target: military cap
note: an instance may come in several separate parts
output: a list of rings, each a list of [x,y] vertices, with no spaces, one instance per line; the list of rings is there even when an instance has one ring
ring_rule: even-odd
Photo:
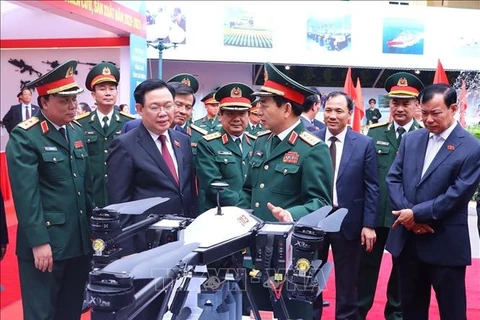
[[[385,88],[388,93],[388,97],[393,98],[416,98],[421,90],[424,88],[424,84],[415,76],[409,73],[405,72],[399,72],[394,74],[387,78],[385,82]]]
[[[195,93],[197,92],[199,87],[199,83],[197,79],[194,76],[190,74],[183,73],[174,76],[167,81],[167,83],[178,82],[178,83],[182,83],[190,87],[193,91]]]
[[[219,88],[216,92],[214,96],[215,100],[219,101],[221,110],[249,110],[254,99],[252,95],[253,91],[248,85],[241,83],[229,83]]]
[[[258,96],[282,96],[287,99],[297,103],[303,105],[305,98],[316,93],[310,89],[298,83],[281,72],[273,64],[266,62],[264,68],[264,83],[259,92],[254,92],[253,95]]]
[[[26,87],[31,89],[36,88],[39,97],[52,94],[63,95],[75,95],[85,91],[79,87],[74,78],[74,74],[77,66],[77,60],[68,60],[58,66],[46,74],[35,80],[28,83]]]
[[[219,103],[214,97],[216,90],[214,90],[210,92],[205,96],[200,100],[205,104],[217,104]]]
[[[101,83],[108,82],[112,82],[118,85],[120,78],[120,73],[117,67],[111,63],[107,62],[102,62],[93,67],[87,75],[85,83],[86,88],[90,91],[94,91],[94,86]]]
[[[258,98],[254,100],[251,104],[252,107],[250,109],[250,113],[257,114],[258,112],[259,107],[258,104],[260,103],[260,99],[257,97]]]

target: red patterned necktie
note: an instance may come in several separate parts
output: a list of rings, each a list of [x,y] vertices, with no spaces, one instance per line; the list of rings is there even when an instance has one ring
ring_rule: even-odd
[[[160,134],[159,139],[161,143],[161,149],[163,157],[170,171],[174,178],[178,185],[179,181],[178,176],[171,156],[167,147],[166,141],[166,137],[165,135],[161,135]]]

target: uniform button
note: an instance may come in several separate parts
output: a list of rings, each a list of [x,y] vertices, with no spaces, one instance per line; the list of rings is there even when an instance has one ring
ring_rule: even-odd
[[[108,150],[104,150],[104,153],[108,153]]]
[[[244,161],[242,161],[242,165],[246,165],[246,162]]]
[[[269,169],[269,165],[265,165],[264,168],[264,170],[268,170]]]
[[[107,178],[108,174],[105,174],[104,177]]]
[[[284,175],[287,174],[288,170],[286,169],[284,169],[283,172]]]
[[[87,142],[91,142],[91,139],[87,139]]]
[[[257,202],[254,204],[256,208],[258,208],[260,204],[258,203],[260,202]]]
[[[228,163],[228,159],[224,159],[224,163]]]
[[[108,163],[104,162],[104,165],[107,166],[107,164]]]
[[[51,225],[50,221],[46,221],[46,227],[50,227]]]
[[[82,153],[81,156],[82,160],[84,157],[84,155]]]
[[[245,173],[244,177],[246,178],[247,176]]]
[[[80,210],[80,215],[84,214],[83,213],[83,210]]]
[[[381,154],[381,150],[378,150],[378,154]]]
[[[263,189],[265,187],[264,183],[262,183],[259,185],[260,189]]]
[[[78,194],[76,195],[81,196],[81,193],[79,192],[76,193]]]
[[[70,156],[70,159],[73,160],[73,156]]]
[[[77,177],[76,173],[73,173],[74,178],[76,178]]]
[[[54,160],[52,161],[56,163],[57,162],[57,158],[54,157],[52,160]]]
[[[107,141],[108,139],[109,138],[105,137],[104,140]]]

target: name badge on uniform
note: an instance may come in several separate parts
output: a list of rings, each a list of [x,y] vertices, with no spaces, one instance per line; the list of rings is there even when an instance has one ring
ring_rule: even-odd
[[[74,143],[74,148],[79,149],[79,148],[83,148],[83,142],[80,140],[76,141]]]
[[[264,154],[263,152],[259,150],[255,150],[254,155],[257,157],[262,158]]]
[[[232,155],[232,153],[228,151],[218,151],[218,154],[221,155]]]
[[[84,135],[85,134],[86,135],[90,135],[95,134],[95,132],[85,131]]]
[[[377,141],[376,144],[378,145],[389,146],[389,142],[381,141]]]
[[[51,146],[53,147],[49,147],[47,145],[44,149],[46,150],[44,151],[58,151],[57,147]]]
[[[297,152],[290,151],[286,153],[283,158],[283,162],[288,163],[297,164],[298,162],[299,157],[299,153]]]

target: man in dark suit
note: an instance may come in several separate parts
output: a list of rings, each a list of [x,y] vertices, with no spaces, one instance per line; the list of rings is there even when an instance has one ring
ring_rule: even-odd
[[[110,145],[114,138],[118,137],[124,124],[135,118],[128,113],[117,110],[114,106],[116,102],[118,93],[118,84],[120,80],[120,72],[116,66],[107,62],[102,62],[93,67],[86,76],[85,86],[90,92],[97,105],[96,111],[84,113],[75,118],[81,124],[85,136],[93,180],[93,192],[95,205],[100,208],[104,207],[108,204],[107,193],[107,181],[108,177],[107,173],[106,160]]]
[[[21,122],[26,120],[33,116],[38,112],[39,108],[38,106],[31,103],[32,97],[32,90],[27,88],[23,88],[17,96],[19,100],[20,104],[15,105],[11,106],[10,110],[6,113],[2,121],[9,134],[10,134],[14,127]]]
[[[379,200],[377,209],[376,228],[375,228],[377,239],[371,252],[363,251],[359,269],[358,320],[365,320],[373,304],[382,260],[386,242],[392,223],[393,216],[386,181],[386,176],[396,156],[402,135],[407,132],[413,131],[422,128],[414,118],[414,111],[419,106],[417,96],[424,87],[423,83],[411,73],[399,72],[390,76],[385,82],[385,89],[388,93],[389,99],[389,105],[393,121],[370,125],[367,135],[374,139],[378,166]],[[395,264],[391,267],[386,293],[387,300],[385,305],[384,314],[387,320],[402,320],[399,283],[396,273]]]
[[[189,122],[191,119],[193,113],[193,109],[196,101],[195,94],[198,90],[199,84],[198,80],[191,74],[182,73],[170,78],[167,82],[172,86],[175,91],[175,110],[174,119],[172,123],[172,128],[183,133],[190,135]]]
[[[74,119],[77,104],[76,99],[77,94],[83,91],[75,81],[74,76],[77,60],[69,60],[28,85],[37,89],[41,111],[35,116],[17,125],[11,133],[6,150],[11,187],[18,221],[16,252],[18,260],[24,319],[80,319],[83,299],[84,288],[88,275],[91,250],[89,217],[93,208],[91,176],[85,139],[81,127]]]
[[[195,218],[198,213],[192,156],[189,137],[183,133],[170,129],[173,119],[175,106],[174,101],[175,91],[162,80],[155,79],[145,81],[138,85],[134,92],[137,112],[143,117],[138,127],[124,134],[113,140],[107,159],[108,178],[108,196],[110,203],[118,203],[144,199],[152,197],[160,197],[169,198],[168,202],[152,208],[151,212],[162,214],[175,214]],[[147,249],[145,233],[140,233],[122,243],[125,254],[141,252]],[[135,319],[156,319],[163,299],[162,294]],[[149,212],[142,215],[122,217],[121,222],[124,227],[145,219]],[[149,281],[138,280],[134,284],[137,291]]]
[[[347,125],[353,111],[353,100],[343,92],[332,92],[327,96],[324,108],[324,120],[327,127],[315,133],[315,135],[326,142],[329,147],[332,160],[334,176],[333,189],[333,208],[348,208],[348,213],[343,222],[339,232],[327,233],[320,257],[323,261],[327,261],[329,246],[332,246],[335,271],[336,305],[336,319],[342,319],[357,320],[358,287],[358,272],[362,245],[367,252],[372,250],[376,237],[374,228],[376,224],[376,209],[378,201],[378,191],[377,164],[373,139],[348,129]],[[321,303],[315,310],[322,314]]]
[[[315,94],[311,95],[306,98],[303,106],[304,108],[303,112],[301,116],[301,119],[304,124],[306,130],[313,132],[326,128],[325,124],[316,119],[315,118],[318,113],[321,106],[321,95],[316,88],[309,88],[315,92]]]
[[[461,127],[454,118],[457,108],[457,95],[454,89],[444,84],[432,84],[420,92],[419,99],[422,109],[422,116],[426,129],[415,130],[403,136],[398,154],[387,176],[387,182],[395,220],[387,240],[387,249],[395,257],[401,289],[403,319],[428,320],[432,286],[435,292],[441,319],[466,320],[466,301],[465,278],[466,266],[471,264],[471,252],[468,227],[468,204],[480,182],[480,141]]]

